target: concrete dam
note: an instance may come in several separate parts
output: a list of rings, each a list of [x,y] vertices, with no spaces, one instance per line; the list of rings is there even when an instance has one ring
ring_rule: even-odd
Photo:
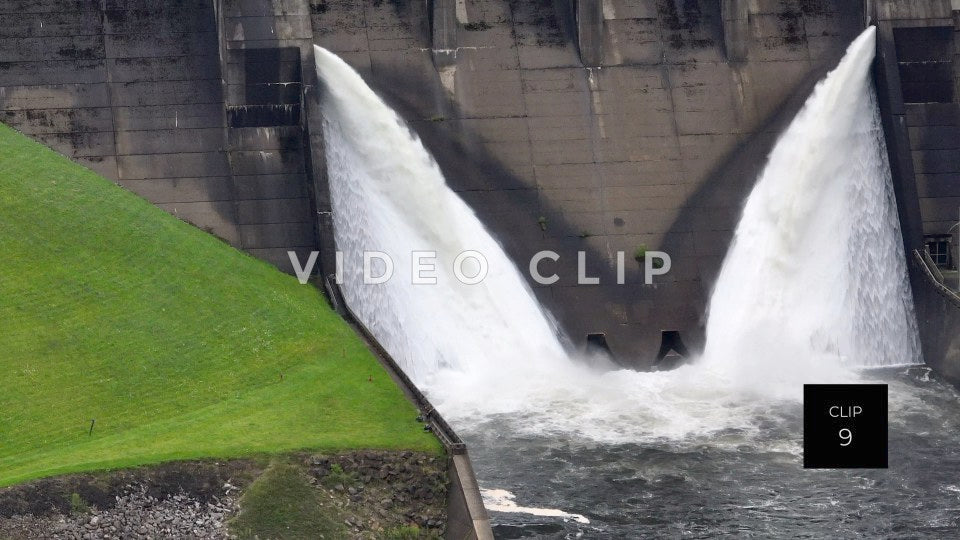
[[[313,45],[321,46],[348,62],[420,138],[453,190],[466,202],[521,270],[537,252],[549,250],[560,256],[541,268],[560,277],[553,285],[527,284],[577,350],[601,342],[619,363],[642,370],[661,365],[663,357],[704,347],[707,305],[746,199],[776,141],[820,80],[868,23],[877,25],[877,58],[873,69],[923,350],[927,363],[954,380],[960,379],[960,300],[956,298],[957,222],[960,205],[960,118],[956,53],[957,12],[950,1],[740,0],[453,0],[368,2],[325,0],[122,2],[110,0],[18,0],[3,3],[0,55],[0,120],[39,140],[176,215],[289,272],[288,252],[321,251],[319,273],[335,272],[331,202]],[[657,250],[670,254],[671,270],[647,285],[634,253]],[[577,285],[578,255],[582,250],[586,275],[599,278],[597,285]],[[626,253],[625,285],[617,284],[617,252]]]

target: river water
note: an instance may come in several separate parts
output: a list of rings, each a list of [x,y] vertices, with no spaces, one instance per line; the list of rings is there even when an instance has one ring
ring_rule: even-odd
[[[804,469],[802,463],[802,405],[794,401],[768,401],[750,421],[758,430],[731,428],[689,438],[614,444],[598,443],[590,439],[531,434],[507,415],[459,429],[469,445],[472,461],[489,506],[505,499],[498,489],[512,493],[514,505],[581,515],[582,519],[538,516],[527,513],[491,511],[496,538],[712,538],[726,534],[760,537],[834,538],[855,536],[930,538],[955,537],[960,529],[960,395],[955,388],[936,380],[925,367],[899,367],[864,372],[863,378],[889,384],[889,469]]]

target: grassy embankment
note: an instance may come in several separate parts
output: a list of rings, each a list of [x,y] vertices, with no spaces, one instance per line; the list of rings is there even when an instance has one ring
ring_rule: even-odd
[[[193,458],[246,456],[303,449],[332,450],[371,448],[441,451],[438,442],[414,421],[415,411],[355,333],[328,306],[318,291],[231,247],[0,124],[0,362],[0,486],[48,475]]]

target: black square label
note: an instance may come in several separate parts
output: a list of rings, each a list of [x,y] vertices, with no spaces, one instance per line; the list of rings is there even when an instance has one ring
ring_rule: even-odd
[[[840,384],[836,385],[806,384],[804,388],[804,468],[888,468],[887,450],[888,440],[887,425],[888,419],[887,384]]]

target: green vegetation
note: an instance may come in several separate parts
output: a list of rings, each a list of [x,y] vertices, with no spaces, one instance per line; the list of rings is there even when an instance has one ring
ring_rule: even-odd
[[[71,493],[70,500],[70,514],[80,514],[85,513],[89,510],[89,506],[83,498],[79,494],[74,492],[75,493]]]
[[[202,457],[237,457],[302,449],[333,450],[371,448],[441,451],[440,444],[415,421],[416,412],[356,334],[329,307],[318,291],[235,249],[0,124],[0,251],[4,258],[0,274],[0,486],[48,475]]]
[[[538,217],[537,221],[542,231],[546,231],[548,221],[546,217],[542,216]]]
[[[322,482],[325,487],[333,488],[339,485],[342,486],[348,486],[354,484],[358,481],[357,474],[345,472],[343,468],[338,464],[334,463],[331,467],[330,473],[325,476]]]
[[[241,511],[229,524],[231,532],[240,538],[287,539],[343,538],[348,535],[338,509],[310,484],[308,476],[297,466],[284,463],[274,463],[247,489],[240,501]]]
[[[390,528],[384,531],[384,538],[387,540],[417,540],[425,538],[439,538],[439,536],[434,533],[424,533],[420,528],[414,525]]]
[[[638,263],[643,264],[647,256],[647,252],[648,250],[646,244],[642,244],[637,247],[634,253],[634,258]],[[659,258],[654,258],[652,264],[652,268],[659,269],[663,267],[663,261]]]

